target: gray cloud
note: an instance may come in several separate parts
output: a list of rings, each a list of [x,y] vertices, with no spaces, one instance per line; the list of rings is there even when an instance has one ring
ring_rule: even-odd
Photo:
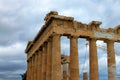
[[[40,25],[40,17],[39,19],[40,12],[36,11],[40,9],[34,10],[35,9],[31,7],[33,6],[30,6],[30,2],[27,1],[25,4],[24,1],[17,0],[13,0],[16,2],[8,1],[11,3],[6,3],[5,1],[1,1],[1,3],[3,3],[1,7],[3,8],[1,9],[0,10],[1,14],[0,15],[0,38],[1,36],[0,43],[1,45],[5,45],[9,44],[8,45],[18,41],[18,42],[21,41],[29,41],[27,40],[32,39],[38,29],[38,25]]]
[[[5,47],[7,46],[0,46],[0,65],[1,63],[0,68],[0,80],[20,80],[21,79],[20,76],[21,78],[20,74],[24,73],[26,70],[26,58],[24,57],[26,57],[24,53],[25,45],[24,45],[20,43],[12,45]]]
[[[21,80],[21,78],[20,74],[23,74],[26,70],[26,56],[24,52],[26,44],[28,40],[33,39],[33,38],[38,31],[40,25],[42,20],[40,20],[42,15],[40,17],[40,13],[38,8],[37,10],[34,6],[35,4],[28,0],[24,1],[18,0],[7,1],[5,0],[1,0],[0,3],[0,65],[0,80]]]
[[[9,0],[11,1],[4,0],[0,0],[0,64],[3,64],[1,65],[0,66],[0,80],[20,80],[20,78],[19,74],[20,74],[26,71],[26,55],[24,54],[24,50],[26,46],[28,40],[30,40],[34,38],[41,26],[44,22],[43,17],[44,19],[45,14],[52,10],[55,10],[59,12],[59,14],[69,16],[73,16],[75,19],[85,23],[89,23],[90,21],[95,20],[101,21],[103,22],[102,27],[108,28],[109,27],[113,27],[120,23],[120,15],[119,17],[120,11],[119,13],[120,7],[120,2],[119,0],[113,1],[115,0],[99,0],[101,1],[95,0],[86,0],[88,1],[83,0],[79,0],[69,1],[69,2],[66,0],[51,0],[53,1],[47,0],[24,0],[26,1],[20,0]],[[81,53],[85,53],[85,46],[82,46],[84,48],[81,48],[81,45],[83,45],[84,42],[85,44],[85,40],[79,40],[79,52],[80,56],[79,57],[82,62],[85,55]],[[62,43],[63,46],[62,51],[69,54],[69,40],[63,40]],[[105,70],[106,69],[104,64],[101,64],[101,70]],[[99,55],[99,58],[105,57],[103,55]],[[102,73],[105,73],[101,71],[101,76],[103,76]],[[101,53],[103,53],[103,51],[98,52]]]
[[[25,69],[25,64],[21,64],[25,62],[21,61],[23,62],[20,62],[16,61],[18,62],[5,61],[0,61],[0,63],[3,65],[0,65],[0,72],[4,72],[2,71],[6,72],[10,72],[14,71],[12,72],[19,70],[20,69],[21,70]],[[6,66],[6,67],[5,68],[5,66]],[[24,66],[24,67],[23,68],[23,66]]]
[[[13,61],[9,60],[10,61],[7,60],[3,60],[5,61],[0,61],[0,65],[1,63],[0,68],[0,80],[20,80],[21,78],[20,74],[24,73],[26,68],[26,65],[24,61],[19,62],[21,61],[15,61],[17,62]]]

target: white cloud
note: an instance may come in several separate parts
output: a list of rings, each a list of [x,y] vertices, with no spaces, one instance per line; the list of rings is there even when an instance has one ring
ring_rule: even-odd
[[[71,16],[75,18],[75,20],[77,20],[84,23],[88,23],[94,20],[102,21],[104,23],[100,26],[105,28],[112,27],[113,27],[119,24],[120,22],[120,15],[119,17],[120,11],[120,1],[118,0],[99,0],[101,1],[95,0],[86,0],[88,1],[82,0],[74,0],[70,1],[66,0],[27,0],[24,1],[20,0],[9,0],[11,1],[4,0],[0,0],[0,45],[0,64],[2,63],[6,63],[6,61],[11,64],[13,64],[18,67],[17,65],[23,63],[24,65],[22,67],[25,67],[26,62],[25,57],[24,50],[26,46],[27,41],[33,39],[37,33],[39,29],[44,23],[44,17],[49,11],[54,10],[58,11],[60,15]],[[80,40],[79,38],[78,42],[79,42],[78,48],[79,46],[79,58],[81,58],[81,62],[82,61],[85,55],[83,54],[86,53],[86,44],[85,40]],[[106,54],[104,56],[103,54],[107,52],[100,50],[98,47],[98,51],[100,66],[101,66],[100,70],[103,70],[105,66],[105,63],[102,64],[103,60],[104,61]],[[69,40],[67,39],[64,41],[63,39],[62,44],[62,51],[68,54],[70,53],[69,50]],[[99,41],[98,40],[97,45],[101,45],[104,46],[103,42]],[[19,65],[19,69],[15,70],[15,74],[17,74],[16,71],[19,70],[24,70],[22,69],[21,69],[21,65]],[[119,56],[117,56],[117,66],[119,66]],[[119,46],[117,47],[114,48],[119,51]],[[7,67],[9,65],[4,64],[4,66],[6,66]],[[19,78],[14,78],[16,79],[12,79],[10,80],[15,80]],[[87,60],[85,64],[86,66],[87,64]],[[83,63],[80,65],[83,66]],[[5,76],[3,79],[5,80]],[[88,52],[87,55],[88,57]]]
[[[23,54],[22,53],[24,53],[25,45],[20,43],[17,43],[6,47],[0,46],[0,57],[8,56],[9,57],[18,56],[19,54],[19,56]],[[21,54],[20,54],[20,53],[21,53]]]

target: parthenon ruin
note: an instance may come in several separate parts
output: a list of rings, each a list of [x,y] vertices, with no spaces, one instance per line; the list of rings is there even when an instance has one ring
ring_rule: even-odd
[[[120,42],[120,25],[119,25],[114,28],[110,28],[106,29],[100,28],[101,22],[97,21],[93,21],[88,24],[85,24],[81,22],[75,21],[73,17],[69,17],[60,15],[55,11],[51,11],[51,12],[47,14],[44,20],[45,20],[45,24],[43,25],[41,29],[33,40],[28,42],[25,52],[27,53],[27,80],[80,80],[79,72],[78,53],[78,38],[84,38],[89,41],[89,54],[90,80],[99,80],[98,67],[98,62],[97,51],[96,42],[97,40],[101,40],[105,42],[107,45],[107,55],[108,79],[111,80],[116,80],[116,71],[115,73],[116,67],[115,55],[114,46],[114,42]],[[61,36],[67,36],[70,40],[70,56],[63,56],[61,55],[61,51],[60,40]],[[84,80],[88,80],[88,75],[86,72],[84,75]],[[67,68],[69,72],[68,74],[65,65],[67,65]],[[109,70],[113,67],[114,71]]]

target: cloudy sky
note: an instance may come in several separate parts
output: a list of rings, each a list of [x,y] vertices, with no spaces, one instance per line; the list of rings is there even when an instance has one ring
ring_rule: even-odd
[[[102,21],[103,24],[100,26],[103,28],[115,27],[116,25],[120,24],[120,0],[0,0],[0,80],[21,80],[20,74],[24,73],[26,70],[26,54],[24,53],[27,43],[28,40],[32,40],[35,36],[41,27],[44,23],[44,15],[50,11],[58,11],[60,15],[64,15],[74,17],[75,19],[84,23],[88,23],[93,20]],[[85,71],[89,72],[88,69],[88,47],[86,47],[86,40],[84,39],[79,39],[79,53],[80,73],[82,76],[82,72]],[[105,76],[107,75],[107,65],[106,60],[107,62],[106,55],[106,51],[102,50],[103,49],[98,49],[99,61],[99,68],[100,80],[107,79]],[[63,54],[64,53],[69,54],[69,41],[67,38],[63,37],[62,36],[61,40],[62,49]],[[120,75],[120,66],[120,59],[119,55],[116,55],[117,65],[117,75]],[[115,49],[119,52],[118,48],[120,47],[120,43],[116,43],[115,45]],[[97,44],[105,45],[106,47],[106,44],[101,41],[98,41]],[[87,55],[85,60],[85,53]],[[80,54],[80,53],[84,53],[84,54]]]

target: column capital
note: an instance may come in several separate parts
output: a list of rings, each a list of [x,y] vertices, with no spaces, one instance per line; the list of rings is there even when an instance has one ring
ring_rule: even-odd
[[[34,55],[33,53],[33,57],[35,57],[37,55],[38,51],[35,51]]]
[[[97,41],[97,39],[95,38],[87,38],[88,41],[92,40]]]
[[[35,54],[33,54],[32,57],[33,60],[35,58]]]
[[[47,42],[44,42],[39,49],[42,51],[44,48],[45,47],[47,46]]]
[[[112,40],[104,40],[105,43],[114,43],[116,41]]]
[[[57,35],[60,36],[62,35],[57,33],[53,32],[55,33],[51,33],[53,34],[49,37],[51,38]]]
[[[32,61],[32,57],[30,57],[29,60]]]
[[[35,53],[35,55],[37,55],[39,51],[40,50],[36,50]]]
[[[40,46],[39,49],[39,51],[42,51],[42,48],[44,47]]]
[[[51,42],[52,40],[52,38],[50,36],[47,41],[47,42]]]
[[[73,36],[72,35],[68,36],[69,39],[74,38],[76,39],[80,37],[78,36]]]
[[[47,46],[47,42],[44,42],[43,45],[43,47]]]

